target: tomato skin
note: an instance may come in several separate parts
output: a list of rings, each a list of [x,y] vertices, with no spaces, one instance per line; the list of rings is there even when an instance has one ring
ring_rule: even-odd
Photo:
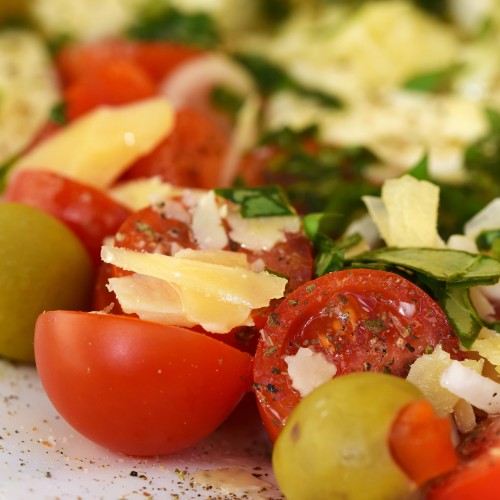
[[[52,215],[67,225],[80,239],[88,251],[93,261],[97,265],[100,261],[100,249],[104,238],[114,234],[123,221],[130,215],[130,210],[114,201],[104,193],[90,186],[85,185],[51,172],[42,170],[22,170],[11,177],[4,194],[5,200],[26,204],[42,210]]]
[[[182,63],[201,54],[199,49],[179,44],[163,42],[140,42],[122,39],[110,39],[82,44],[78,44],[66,46],[57,54],[56,63],[62,81],[65,86],[110,64],[118,61],[125,62],[131,62],[139,66],[157,83]]]
[[[381,371],[400,376],[406,376],[413,361],[423,354],[426,350],[440,344],[455,359],[462,359],[458,341],[443,311],[425,292],[400,276],[389,272],[365,269],[351,269],[328,274],[301,286],[285,298],[270,316],[260,338],[255,359],[254,378],[260,412],[266,428],[272,439],[276,438],[288,416],[300,400],[300,395],[292,386],[284,357],[297,353],[298,347],[308,347],[323,354],[337,369],[336,376],[356,371]]]
[[[50,311],[39,316],[35,331],[35,353],[37,369],[45,391],[57,410],[77,431],[96,443],[113,451],[129,455],[146,456],[161,455],[175,452],[190,446],[207,436],[225,420],[248,390],[251,379],[251,357],[218,341],[184,328],[164,326],[124,316],[62,311]]]
[[[66,116],[71,122],[87,112],[99,106],[104,105],[116,106],[151,97],[156,94],[155,84],[142,68],[132,63],[124,61],[117,61],[101,67],[77,80],[66,89],[63,94],[66,105]]]
[[[497,452],[500,445],[500,416],[490,416],[478,424],[470,433],[466,434],[457,447],[459,458],[459,463],[455,470],[439,478],[430,484],[425,497],[428,500],[495,500],[499,498],[500,471],[500,457]]]
[[[227,137],[220,130],[216,124],[203,114],[193,109],[185,108],[177,112],[174,130],[152,152],[138,160],[124,175],[125,180],[146,177],[159,176],[165,181],[177,186],[210,189],[218,186],[222,168],[229,146]]]

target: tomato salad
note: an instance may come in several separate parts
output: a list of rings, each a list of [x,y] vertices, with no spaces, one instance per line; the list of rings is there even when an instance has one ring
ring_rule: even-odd
[[[84,296],[69,306],[34,305],[33,330],[23,334],[30,348],[21,355],[0,343],[2,357],[35,362],[43,387],[57,410],[78,432],[107,449],[128,455],[149,456],[167,454],[192,446],[220,427],[246,394],[252,393],[274,450],[273,463],[278,483],[287,498],[362,497],[372,487],[374,498],[421,496],[428,499],[493,498],[500,475],[500,461],[494,452],[498,442],[500,317],[499,198],[488,192],[479,212],[475,190],[470,194],[474,202],[454,221],[438,209],[445,185],[429,178],[433,160],[426,155],[409,170],[381,181],[369,176],[367,168],[376,160],[372,150],[337,147],[313,127],[269,133],[259,142],[255,139],[260,115],[271,103],[272,85],[281,85],[334,107],[337,99],[304,86],[264,62],[239,53],[232,58],[186,42],[113,38],[61,46],[54,57],[54,70],[61,86],[60,97],[44,124],[6,168],[1,212],[7,216],[20,204],[50,215],[66,233],[61,237],[80,247],[83,278],[77,282]],[[443,241],[439,230],[452,232],[469,217],[464,233]],[[474,145],[474,162],[480,158],[489,136]],[[39,270],[56,264],[29,256]],[[203,73],[207,78],[198,85],[187,83]],[[274,78],[260,80],[262,69]],[[23,245],[35,245],[28,234]]]

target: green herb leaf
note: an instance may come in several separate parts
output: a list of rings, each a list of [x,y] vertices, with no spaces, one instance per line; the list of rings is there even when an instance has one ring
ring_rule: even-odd
[[[335,108],[340,108],[342,104],[340,100],[335,96],[325,93],[318,89],[311,88],[301,84],[291,77],[287,72],[277,65],[270,62],[258,55],[238,53],[233,55],[234,59],[244,67],[254,78],[260,90],[266,97],[280,90],[291,90],[305,97],[313,98],[326,107]]]
[[[373,262],[384,263],[396,266],[400,266],[428,276],[436,280],[445,282],[449,285],[470,287],[477,285],[496,284],[500,278],[500,260],[483,255],[448,249],[420,248],[384,248],[356,256],[355,260],[359,262]]]
[[[491,250],[495,244],[496,241],[500,239],[500,229],[494,229],[490,230],[484,231],[478,235],[476,239],[476,243],[479,249],[484,250]]]
[[[296,215],[283,189],[278,186],[263,186],[265,187],[245,188],[225,188],[215,189],[216,194],[241,206],[241,216],[246,218],[282,216]]]
[[[64,101],[60,101],[54,105],[50,111],[49,120],[53,122],[58,125],[64,125],[68,123],[67,110],[67,103]]]
[[[437,297],[438,303],[445,312],[457,335],[460,341],[466,348],[470,348],[483,326],[483,322],[479,317],[470,300],[468,289],[459,287],[444,287]]]
[[[422,158],[415,166],[408,171],[408,174],[415,178],[419,180],[431,180],[429,175],[428,166],[428,156],[426,153]]]
[[[227,87],[221,86],[214,86],[210,93],[210,101],[215,107],[228,115],[231,119],[235,119],[244,102],[244,98]]]
[[[180,11],[158,3],[151,3],[145,11],[140,14],[138,21],[129,28],[126,34],[129,38],[141,40],[166,41],[174,42],[206,48],[215,48],[220,44],[221,38],[215,23],[213,19],[208,15],[204,13],[184,13]]]
[[[418,75],[412,78],[403,84],[403,88],[410,91],[436,93],[448,91],[451,87],[453,79],[461,68],[463,66],[457,64],[434,71]]]

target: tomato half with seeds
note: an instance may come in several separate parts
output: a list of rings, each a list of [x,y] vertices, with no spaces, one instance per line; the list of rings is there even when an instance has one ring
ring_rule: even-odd
[[[251,356],[206,336],[184,328],[156,324],[125,316],[63,311],[52,311],[42,314],[38,319],[35,331],[35,355],[37,369],[46,394],[64,419],[80,433],[96,443],[113,451],[129,455],[146,456],[161,455],[175,452],[190,446],[209,435],[225,420],[249,389],[251,381]]]
[[[5,200],[21,203],[32,206],[52,215],[69,227],[85,246],[95,264],[100,264],[100,249],[104,238],[113,235],[126,218],[130,215],[130,210],[113,200],[103,192],[95,188],[61,176],[52,172],[41,170],[23,170],[13,175],[10,179],[4,194]]]
[[[301,347],[323,354],[324,358],[335,366],[336,376],[357,371],[371,371],[384,372],[405,377],[412,363],[419,357],[439,344],[455,359],[462,359],[458,341],[444,313],[434,300],[418,287],[399,275],[384,271],[364,269],[353,269],[333,272],[303,285],[287,296],[270,316],[264,329],[257,349],[254,371],[255,388],[263,421],[270,436],[275,439],[293,409],[301,399],[299,391],[295,389],[288,372],[287,356],[294,356]]]

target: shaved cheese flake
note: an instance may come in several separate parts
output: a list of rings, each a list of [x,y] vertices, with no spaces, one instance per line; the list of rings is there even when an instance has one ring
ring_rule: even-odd
[[[399,178],[386,180],[383,185],[381,198],[366,196],[362,198],[381,235],[388,246],[405,247],[440,247],[444,245],[437,232],[437,225],[439,194],[439,187],[427,181],[420,181],[408,175]]]
[[[102,261],[113,264],[126,270],[158,278],[174,284],[197,291],[215,299],[236,304],[245,305],[251,309],[267,306],[272,298],[282,298],[287,279],[265,273],[256,273],[248,269],[192,260],[157,254],[135,252],[126,249],[104,246],[101,253]]]
[[[381,237],[387,242],[390,238],[388,219],[388,213],[384,203],[381,198],[373,196],[363,196],[362,199],[366,207],[371,218],[375,224]]]
[[[489,361],[493,365],[495,366],[495,370],[500,374],[500,334],[486,328],[483,328],[478,337],[471,347],[471,350],[477,352],[482,357]],[[487,336],[484,332],[485,330],[492,333]]]
[[[199,199],[198,203],[194,208],[192,216],[192,228],[194,236],[198,244],[201,249],[221,249],[227,246],[229,242],[219,211],[214,191],[210,190]]]
[[[337,371],[335,364],[329,362],[322,353],[313,351],[309,348],[300,347],[295,355],[291,356],[286,356],[284,359],[288,366],[288,373],[292,381],[292,386],[300,393],[301,397],[304,397],[322,384],[332,379],[335,375]]]
[[[128,313],[136,313],[140,318],[164,324],[171,324],[181,326],[192,326],[198,324],[208,331],[215,333],[226,333],[237,326],[250,326],[254,324],[251,315],[252,308],[247,304],[226,299],[235,297],[233,290],[221,290],[223,297],[218,297],[204,289],[194,288],[180,284],[183,280],[179,279],[174,283],[159,278],[141,274],[136,274],[128,276],[110,279],[108,288],[115,293],[123,310]],[[243,271],[248,270],[248,263],[246,255],[239,253],[218,250],[214,251],[200,251],[188,249],[183,249],[178,252],[175,257],[166,257],[170,261],[177,261],[181,267],[183,263],[205,264],[220,269],[222,274],[226,270],[233,268]],[[140,256],[147,256],[152,254],[143,254],[131,252]],[[268,303],[270,299],[262,299]]]
[[[226,251],[222,250],[204,250],[182,249],[175,254],[176,258],[181,258],[195,260],[201,262],[216,264],[232,267],[238,267],[248,269],[250,268],[248,261],[247,254],[239,252]]]
[[[295,233],[299,231],[301,226],[299,216],[293,216],[258,217],[248,218],[242,218],[238,209],[231,211],[226,218],[231,228],[230,233],[231,239],[239,243],[245,248],[251,250],[267,250],[275,246],[277,243],[286,241],[286,232]]]
[[[152,150],[172,130],[174,115],[170,104],[163,98],[154,98],[122,106],[112,107],[100,107],[67,126],[60,132],[40,144],[24,156],[15,164],[13,173],[23,169],[41,169],[48,170],[100,189],[105,189],[113,183],[131,163]],[[104,136],[106,140],[100,140]]]
[[[134,211],[140,210],[148,206],[162,201],[177,194],[181,194],[183,191],[164,181],[158,176],[148,178],[142,178],[120,183],[110,188],[107,192],[109,196],[119,203]]]
[[[451,365],[452,361],[448,352],[444,351],[439,344],[431,354],[424,354],[413,363],[408,374],[407,379],[419,388],[432,405],[437,415],[444,416],[453,412],[454,408],[460,398],[440,385],[439,381],[443,371]],[[483,365],[482,361],[468,360],[461,362],[470,369],[480,373]]]
[[[473,370],[456,361],[452,361],[451,365],[444,370],[440,378],[440,382],[441,386],[457,396],[462,398],[475,407],[489,413],[500,413],[500,384],[490,379],[479,374]]]
[[[438,246],[440,240],[437,231],[438,206],[439,202],[439,187],[427,181],[420,181],[409,175],[406,175],[400,178],[387,180],[382,187],[382,200],[386,208],[388,216],[388,228],[389,238],[388,245],[402,247],[431,247]]]
[[[142,319],[156,322],[166,324],[189,327],[194,326],[197,322],[189,321],[184,313],[182,306],[182,301],[179,292],[172,286],[168,283],[157,278],[136,274],[126,276],[113,278],[109,278],[107,288],[111,291],[115,293],[121,308],[126,313],[130,314],[135,313]]]

